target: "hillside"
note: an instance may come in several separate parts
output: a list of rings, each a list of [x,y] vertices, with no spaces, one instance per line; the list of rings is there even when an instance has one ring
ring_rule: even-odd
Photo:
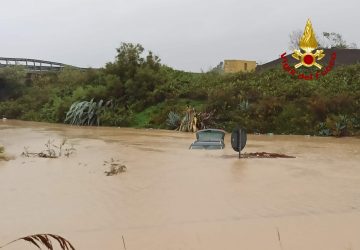
[[[66,113],[75,101],[105,100],[109,105],[100,109],[96,113],[101,125],[164,128],[172,128],[167,121],[170,110],[182,117],[188,104],[197,111],[214,112],[208,124],[214,127],[230,130],[238,124],[247,128],[249,132],[262,133],[328,135],[338,136],[360,134],[360,64],[349,65],[336,67],[325,77],[317,80],[309,81],[294,79],[280,67],[251,73],[223,74],[218,72],[192,73],[178,71],[161,64],[159,59],[151,53],[143,57],[143,49],[140,45],[124,44],[119,48],[116,61],[108,64],[102,69],[81,71],[66,69],[59,73],[34,75],[29,79],[22,68],[0,69],[0,114],[10,119],[17,119],[63,123],[65,119]]]

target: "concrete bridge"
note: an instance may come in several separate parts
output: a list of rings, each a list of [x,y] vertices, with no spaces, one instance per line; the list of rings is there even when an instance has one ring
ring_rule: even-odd
[[[18,58],[0,57],[0,68],[5,67],[18,66],[22,66],[26,68],[29,73],[37,73],[53,71],[59,71],[63,69],[65,67],[69,67],[81,70],[84,68],[80,68],[65,64],[56,62],[40,60],[36,59],[22,58]]]

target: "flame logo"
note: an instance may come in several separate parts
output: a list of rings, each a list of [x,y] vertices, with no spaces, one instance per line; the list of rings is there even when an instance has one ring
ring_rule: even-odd
[[[296,64],[294,68],[298,68],[302,66],[308,67],[315,66],[320,69],[323,67],[320,64],[315,61],[320,60],[325,56],[325,55],[322,50],[318,50],[314,53],[311,52],[316,49],[318,47],[318,43],[316,39],[316,36],[313,29],[310,19],[308,19],[302,36],[299,43],[299,47],[306,53],[303,53],[299,50],[294,50],[294,52],[292,55],[294,59],[300,60],[300,63]]]
[[[318,47],[318,45],[315,34],[313,30],[312,25],[310,19],[307,20],[307,21],[303,35],[300,40],[300,42],[299,44],[301,49],[307,52],[311,52],[312,51]]]

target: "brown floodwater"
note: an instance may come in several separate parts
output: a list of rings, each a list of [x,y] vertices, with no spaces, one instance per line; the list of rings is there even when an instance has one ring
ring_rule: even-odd
[[[360,138],[324,138],[304,136],[279,136],[249,135],[245,152],[267,152],[287,154],[297,157],[288,159],[238,159],[230,144],[230,134],[226,135],[226,149],[216,151],[188,150],[189,145],[194,141],[195,134],[160,130],[98,127],[74,127],[65,125],[27,122],[6,120],[0,122],[0,144],[4,145],[7,153],[13,160],[0,162],[0,245],[21,236],[37,233],[52,233],[64,236],[79,250],[114,250],[124,249],[122,235],[128,250],[195,249],[203,250],[234,249],[260,249],[323,250],[360,249]],[[68,142],[74,145],[76,153],[68,158],[64,157],[58,159],[28,158],[21,156],[25,146],[34,153],[43,150],[48,139],[54,139],[57,144],[64,138],[68,138]],[[119,161],[127,166],[127,172],[112,176],[103,174],[110,168],[103,162],[112,159]],[[27,242],[19,242],[6,249],[31,249]]]

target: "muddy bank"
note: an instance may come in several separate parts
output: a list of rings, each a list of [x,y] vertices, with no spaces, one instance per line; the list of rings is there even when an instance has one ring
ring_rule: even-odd
[[[0,244],[27,234],[49,232],[62,235],[68,239],[79,249],[123,249],[121,235],[125,238],[127,249],[280,249],[277,234],[277,227],[280,232],[283,249],[356,249],[360,247],[360,162],[360,140],[356,138],[323,138],[299,136],[249,136],[245,152],[270,152],[296,156],[289,159],[237,159],[237,154],[230,147],[230,136],[226,134],[226,149],[219,151],[189,151],[188,147],[194,140],[194,134],[156,130],[142,130],[122,128],[81,128],[62,125],[13,121],[0,122],[0,145],[4,145],[8,153],[17,158],[7,162],[0,162]],[[76,149],[76,154],[58,159],[20,158],[24,145],[35,151],[42,150],[49,137],[60,142],[65,136]],[[112,158],[127,166],[127,172],[108,177],[104,172],[109,168],[104,163]],[[8,249],[24,249],[24,243],[18,243]]]

